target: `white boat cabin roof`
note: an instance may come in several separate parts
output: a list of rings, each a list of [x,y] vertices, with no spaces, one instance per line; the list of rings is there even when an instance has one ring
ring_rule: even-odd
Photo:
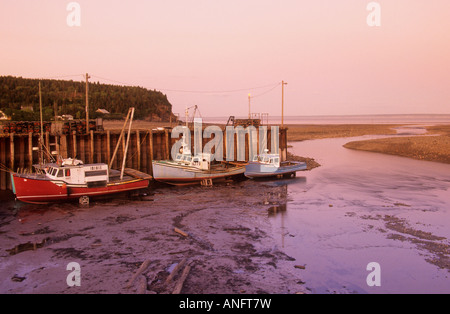
[[[253,162],[261,163],[264,164],[273,165],[279,167],[280,163],[280,158],[279,154],[274,154],[262,153],[264,154],[256,155],[253,158]]]
[[[193,167],[204,170],[210,170],[212,155],[207,153],[204,153],[193,156],[190,154],[177,154],[177,155],[174,161],[178,164]]]
[[[35,166],[36,168],[41,170],[49,179],[56,180],[60,180],[64,181],[68,183],[73,183],[80,184],[90,182],[104,181],[109,182],[109,168],[107,164],[100,163],[94,164],[84,164],[80,161],[76,160],[64,160],[61,164],[53,163],[42,165]]]

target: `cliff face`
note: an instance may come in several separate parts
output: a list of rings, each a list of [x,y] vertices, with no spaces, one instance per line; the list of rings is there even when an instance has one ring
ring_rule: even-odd
[[[130,107],[136,108],[135,119],[141,119],[167,121],[173,116],[172,107],[165,94],[155,90],[149,90],[141,87],[121,86],[104,84],[96,83],[89,83],[89,102],[90,116],[94,118],[98,109],[106,109],[114,117],[125,115]],[[20,77],[2,76],[0,80],[0,109],[15,120],[39,120],[39,79],[25,79]],[[50,119],[56,115],[71,115],[77,118],[83,118],[85,114],[85,82],[54,80],[41,80],[42,99],[45,119]],[[24,111],[23,108],[31,108]]]

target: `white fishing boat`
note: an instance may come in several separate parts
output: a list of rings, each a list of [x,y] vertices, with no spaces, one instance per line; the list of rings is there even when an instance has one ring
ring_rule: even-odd
[[[234,176],[241,175],[245,172],[245,164],[240,163],[220,162],[213,161],[213,155],[206,153],[197,154],[193,156],[186,143],[183,142],[183,145],[181,151],[174,160],[153,161],[153,178],[157,181],[173,185],[192,185],[199,184],[210,185],[215,181],[225,180],[233,178]]]
[[[213,155],[208,153],[203,153],[192,155],[190,147],[186,140],[186,137],[183,135],[180,151],[173,160],[152,161],[153,171],[153,178],[157,181],[173,185],[194,185],[198,184],[207,185],[212,185],[214,181],[222,181],[230,179],[236,176],[243,175],[245,171],[245,164],[241,163],[225,162],[219,162],[215,161]],[[188,121],[189,115],[188,108],[186,108],[186,121],[185,132],[190,132]],[[196,106],[190,107],[195,108],[194,117],[198,107]]]
[[[284,176],[296,176],[296,172],[308,169],[307,168],[307,164],[304,162],[299,162],[289,161],[281,162],[280,154],[269,154],[266,149],[265,153],[259,155],[255,155],[252,161],[247,164],[245,171],[245,176],[252,179],[258,178],[262,178]]]

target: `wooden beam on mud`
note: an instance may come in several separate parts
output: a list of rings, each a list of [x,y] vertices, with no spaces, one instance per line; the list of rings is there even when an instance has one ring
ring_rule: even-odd
[[[165,284],[169,284],[173,279],[182,267],[186,264],[187,260],[185,257],[181,262],[176,265],[170,274],[166,279]]]
[[[185,232],[178,228],[174,228],[174,231],[179,234],[185,237],[186,237],[190,236]]]
[[[174,289],[172,294],[180,294],[182,290],[184,283],[186,280],[188,276],[192,266],[188,265],[184,268],[184,270]]]
[[[136,279],[145,272],[150,265],[151,261],[152,260],[147,260],[143,262],[138,270],[132,277],[128,283],[126,287],[129,288],[131,287]]]

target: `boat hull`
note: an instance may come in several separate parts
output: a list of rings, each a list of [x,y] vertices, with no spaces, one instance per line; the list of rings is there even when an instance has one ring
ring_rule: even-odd
[[[104,184],[100,186],[74,185],[68,185],[63,181],[49,180],[42,176],[27,176],[15,174],[12,174],[14,192],[18,200],[28,203],[45,203],[78,199],[83,196],[93,197],[109,195],[129,191],[144,189],[149,186],[149,180],[135,179]]]
[[[300,162],[290,162],[278,167],[271,165],[264,164],[257,162],[250,162],[246,167],[245,176],[249,178],[262,178],[273,177],[296,173],[298,171],[302,171],[307,169],[306,163]]]
[[[228,166],[224,164],[217,167],[214,167],[210,170],[203,170],[191,167],[181,165],[168,161],[153,161],[153,178],[157,181],[173,185],[194,185],[199,184],[204,180],[209,180],[218,181],[233,177],[238,175],[242,175],[245,171],[245,165],[238,165]]]

